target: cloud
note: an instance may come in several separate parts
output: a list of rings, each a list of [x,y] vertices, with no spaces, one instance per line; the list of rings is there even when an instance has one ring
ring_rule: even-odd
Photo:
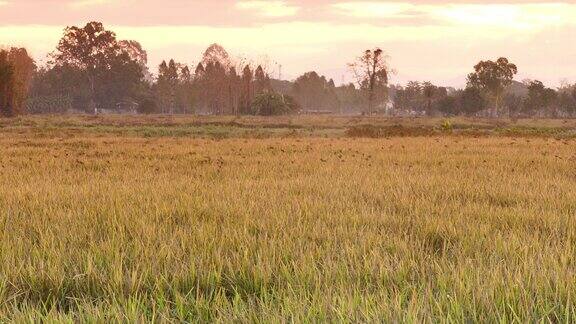
[[[281,17],[294,16],[299,11],[299,7],[287,5],[284,1],[274,0],[245,0],[243,1],[239,1],[236,5],[237,8],[244,10],[254,10],[264,16],[271,17]]]
[[[106,4],[111,2],[111,0],[76,0],[69,3],[69,6],[73,8],[79,8],[96,6]]]
[[[332,6],[338,14],[362,18],[370,17],[387,18],[412,16],[417,13],[420,14],[424,12],[416,5],[411,3],[389,2],[343,2],[334,4]]]
[[[384,2],[362,1],[360,2],[342,2],[331,5],[333,9],[338,15],[360,18],[388,19],[388,20],[412,18],[413,23],[417,25],[423,21],[433,21],[440,24],[449,24],[461,26],[479,26],[524,29],[540,29],[552,25],[573,24],[576,17],[576,4],[562,3],[523,3],[519,4],[503,3],[482,4],[470,3],[425,3],[421,4],[412,2]]]
[[[36,58],[42,58],[54,49],[66,25],[83,25],[88,21],[102,21],[108,29],[115,31],[120,39],[132,39],[140,41],[149,54],[151,67],[155,66],[163,59],[173,58],[186,63],[198,62],[203,51],[210,43],[218,42],[225,46],[231,53],[253,59],[266,55],[283,65],[284,75],[296,76],[310,70],[318,70],[339,82],[346,73],[346,65],[365,48],[382,47],[391,57],[391,66],[400,72],[397,81],[404,82],[410,76],[454,86],[453,80],[466,75],[477,61],[506,56],[519,65],[523,77],[540,78],[553,84],[563,77],[576,79],[576,32],[576,3],[521,0],[449,0],[399,0],[395,1],[355,0],[167,0],[163,2],[155,0],[120,0],[98,1],[74,0],[76,8],[71,6],[73,0],[0,0],[9,3],[0,9],[0,44],[28,47]]]

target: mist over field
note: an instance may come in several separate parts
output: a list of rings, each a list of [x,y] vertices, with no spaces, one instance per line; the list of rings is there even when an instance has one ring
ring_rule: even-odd
[[[129,1],[29,0],[0,0],[0,322],[160,322],[164,323],[247,322],[522,323],[531,322],[570,323],[576,321],[576,86],[573,82],[576,5],[570,2],[508,1],[342,1],[336,0],[140,1],[136,7]]]

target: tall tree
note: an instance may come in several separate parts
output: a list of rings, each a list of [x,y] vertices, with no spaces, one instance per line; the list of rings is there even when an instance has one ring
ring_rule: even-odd
[[[517,66],[509,61],[507,58],[502,57],[495,61],[480,61],[474,68],[475,72],[468,75],[468,86],[480,89],[493,98],[493,104],[490,114],[492,117],[496,117],[500,108],[500,104],[504,93],[507,87],[511,84],[514,77],[518,72]]]
[[[397,112],[402,113],[409,113],[425,111],[426,108],[424,104],[425,99],[423,94],[424,90],[424,85],[417,81],[409,81],[404,88],[400,87],[396,87],[396,92],[394,98],[394,108]],[[431,92],[430,95],[434,95]]]
[[[179,113],[190,113],[194,111],[194,90],[193,77],[190,70],[188,66],[183,64],[179,64],[178,67],[179,67],[178,84],[176,91],[176,106]]]
[[[207,105],[206,93],[206,89],[205,82],[206,84],[205,72],[205,68],[202,63],[198,63],[195,70],[193,78],[193,85],[192,87],[193,91],[193,95],[195,102],[195,106],[196,110],[200,110],[200,111],[204,110]]]
[[[198,84],[202,87],[200,92],[202,96],[201,100],[211,114],[217,114],[232,113],[233,109],[230,105],[231,101],[230,96],[230,73],[232,65],[229,55],[223,47],[217,44],[211,44],[203,54],[202,65],[204,69],[203,73]]]
[[[367,114],[373,114],[378,103],[384,101],[387,97],[386,87],[388,83],[389,70],[383,50],[377,48],[373,50],[366,50],[363,55],[357,58],[355,62],[349,64],[349,66],[353,72],[357,80],[359,87],[366,93],[368,105],[367,110]]]
[[[464,114],[471,115],[475,114],[485,109],[487,104],[485,98],[482,94],[480,90],[477,88],[472,87],[468,87],[461,92],[460,98],[460,102],[461,110]]]
[[[26,101],[30,87],[33,74],[36,68],[35,63],[24,48],[12,48],[8,51],[0,50],[0,113],[6,116],[13,116],[26,113]]]
[[[350,111],[359,111],[363,110],[365,98],[361,92],[357,89],[353,83],[349,83],[349,84],[338,87],[334,89],[339,103],[341,112]]]
[[[254,86],[253,82],[254,76],[251,69],[249,65],[246,65],[242,72],[241,80],[240,109],[241,113],[246,114],[251,113],[252,103],[254,96]]]
[[[165,77],[167,81],[170,88],[169,93],[169,114],[173,114],[175,110],[176,98],[176,89],[179,85],[179,80],[178,67],[175,61],[171,59],[168,64],[167,71]]]
[[[433,101],[436,96],[438,91],[438,87],[434,85],[430,82],[424,82],[422,86],[422,93],[426,101],[426,107],[425,112],[427,116],[431,116],[432,114],[432,105]]]
[[[162,61],[158,68],[158,75],[157,80],[153,87],[157,104],[160,108],[160,112],[169,114],[180,113],[190,113],[193,109],[194,98],[198,95],[195,90],[194,84],[196,81],[195,77],[191,74],[190,69],[186,64],[179,63],[171,59],[168,62]],[[196,75],[198,78],[202,78],[204,72],[202,65],[198,65]]]
[[[258,95],[271,90],[270,79],[269,75],[265,72],[263,67],[260,64],[256,69],[254,73],[254,87],[255,95]]]
[[[229,101],[228,105],[231,109],[232,114],[236,115],[240,113],[240,109],[241,91],[240,93],[241,85],[241,79],[237,72],[235,67],[231,67],[228,73],[228,94],[227,94]]]
[[[164,59],[158,67],[158,75],[155,86],[156,93],[156,97],[160,107],[162,113],[166,113],[168,109],[167,108],[170,104],[170,94],[172,90],[170,85],[170,81],[168,65]]]
[[[566,114],[573,117],[576,116],[576,85],[563,84],[558,90],[558,104],[561,110]]]
[[[122,40],[118,42],[118,46],[126,53],[127,53],[130,58],[141,66],[145,68],[148,62],[148,57],[147,53],[139,42],[132,40]]]
[[[306,110],[320,109],[327,110],[339,110],[339,101],[335,92],[335,85],[333,80],[327,81],[324,76],[320,76],[314,71],[310,72],[307,72],[295,80],[292,91],[294,97],[302,106]]]
[[[118,43],[122,51],[124,51],[132,61],[136,62],[141,68],[144,79],[151,84],[153,81],[153,77],[148,68],[148,55],[139,42],[132,40],[122,40],[118,42]]]
[[[540,113],[541,114],[546,114],[549,116],[556,117],[557,114],[555,105],[557,97],[557,93],[554,89],[548,88],[540,81],[535,80],[528,83],[528,95],[525,101],[525,112],[532,115]]]
[[[83,27],[70,26],[64,30],[64,34],[58,44],[56,52],[52,54],[53,62],[56,66],[69,66],[80,71],[86,80],[88,91],[88,111],[94,111],[99,106],[109,104],[113,100],[119,100],[122,98],[113,98],[106,87],[112,80],[118,85],[124,85],[124,90],[129,89],[142,80],[143,76],[139,63],[143,60],[142,52],[134,42],[120,43],[113,32],[105,29],[101,22],[90,22]],[[123,92],[120,96],[126,96]]]
[[[503,100],[506,107],[507,108],[509,117],[514,121],[518,121],[517,120],[522,109],[523,103],[523,98],[517,95],[512,93],[509,93],[505,95]]]
[[[215,43],[210,45],[205,51],[203,55],[202,63],[204,67],[211,63],[218,63],[226,68],[230,68],[232,64],[231,61],[230,56],[226,50],[220,45]]]
[[[10,62],[8,58],[8,52],[0,49],[0,114],[7,116],[11,115],[12,109],[12,100],[14,89],[14,67]]]

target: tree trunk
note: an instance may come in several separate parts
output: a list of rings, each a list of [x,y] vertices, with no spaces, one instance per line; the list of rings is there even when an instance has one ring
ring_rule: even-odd
[[[95,114],[97,113],[97,109],[95,99],[95,84],[94,77],[91,75],[88,76],[88,77],[90,85],[90,99],[88,105],[88,111],[93,114]]]
[[[368,108],[368,115],[372,115],[373,114],[374,104],[374,93],[373,89],[370,89],[369,91]]]

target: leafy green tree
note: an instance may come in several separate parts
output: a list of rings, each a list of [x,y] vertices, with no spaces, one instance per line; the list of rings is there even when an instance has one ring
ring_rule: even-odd
[[[293,97],[288,95],[283,95],[284,102],[288,107],[288,113],[292,114],[301,112],[302,111],[302,107],[298,101]]]
[[[426,101],[426,109],[425,111],[427,116],[431,116],[432,112],[432,105],[433,101],[436,96],[438,91],[438,87],[434,85],[430,82],[424,82],[422,86],[422,93]]]
[[[363,110],[365,106],[365,97],[361,91],[357,89],[353,83],[348,83],[350,84],[340,86],[335,88],[334,91],[336,94],[340,109],[341,112],[348,111],[346,112],[354,111],[358,112]]]
[[[172,58],[167,64],[166,61],[162,61],[158,68],[158,76],[156,85],[157,95],[157,99],[161,106],[162,113],[174,113],[176,101],[176,92],[179,82],[178,68],[176,63]]]
[[[554,89],[548,88],[540,81],[535,80],[529,82],[528,87],[528,95],[525,101],[524,106],[524,110],[528,115],[545,114],[555,117],[557,115],[556,108],[557,93]]]
[[[272,90],[271,89],[270,78],[268,74],[266,73],[261,65],[259,65],[256,69],[254,73],[254,91],[256,95],[258,95]]]
[[[240,90],[240,113],[244,114],[248,114],[251,112],[253,99],[254,99],[254,83],[253,85],[254,76],[252,71],[249,65],[246,65],[242,72]]]
[[[559,107],[563,112],[569,116],[576,116],[576,86],[572,86],[564,86],[559,89],[558,94],[558,103]]]
[[[469,87],[462,91],[460,98],[460,108],[462,112],[467,115],[473,115],[481,111],[482,111],[486,108],[487,104],[486,100],[481,91],[477,88]]]
[[[292,91],[295,99],[300,102],[304,109],[309,110],[333,110],[338,111],[340,106],[338,98],[335,92],[335,86],[333,80],[327,80],[326,77],[319,75],[314,71],[303,74],[295,80]]]
[[[477,88],[492,97],[493,103],[490,115],[493,117],[497,117],[503,95],[507,87],[511,84],[514,77],[518,72],[518,67],[514,64],[509,62],[507,58],[502,57],[495,61],[480,61],[474,68],[475,72],[468,75],[468,87]]]
[[[134,96],[130,92],[138,88],[137,84],[143,81],[142,63],[144,54],[136,42],[119,42],[113,32],[105,29],[101,22],[91,22],[82,27],[67,27],[57,47],[56,52],[52,54],[53,64],[58,67],[67,67],[77,70],[83,77],[83,85],[87,90],[88,96],[86,105],[89,112],[93,112],[98,107],[108,107],[128,96]]]
[[[26,112],[26,103],[31,83],[32,78],[36,68],[35,63],[24,48],[12,48],[9,50],[0,50],[0,114],[7,116],[15,116]]]
[[[436,106],[438,110],[439,111],[447,115],[456,115],[460,113],[460,111],[458,103],[458,98],[454,96],[445,96],[441,98],[436,102]]]
[[[508,110],[509,115],[512,120],[515,121],[518,119],[519,115],[522,110],[523,106],[523,98],[515,94],[509,93],[511,94],[506,94],[504,98],[504,104]]]
[[[400,87],[397,89],[394,101],[394,109],[399,112],[418,112],[425,111],[426,109],[424,94],[424,85],[417,81],[409,81],[406,86],[402,88]],[[430,106],[433,98],[434,93],[429,93],[430,97]],[[429,92],[431,89],[431,83],[429,83]]]
[[[8,59],[8,52],[2,50],[0,53],[0,113],[3,115],[10,115],[12,108],[12,96],[14,89],[14,67]]]
[[[42,67],[36,72],[34,76],[30,93],[31,99],[33,103],[42,102],[46,103],[38,107],[34,107],[35,113],[62,113],[72,108],[84,108],[89,99],[91,94],[86,84],[86,79],[83,73],[79,70],[73,67],[67,65]]]

